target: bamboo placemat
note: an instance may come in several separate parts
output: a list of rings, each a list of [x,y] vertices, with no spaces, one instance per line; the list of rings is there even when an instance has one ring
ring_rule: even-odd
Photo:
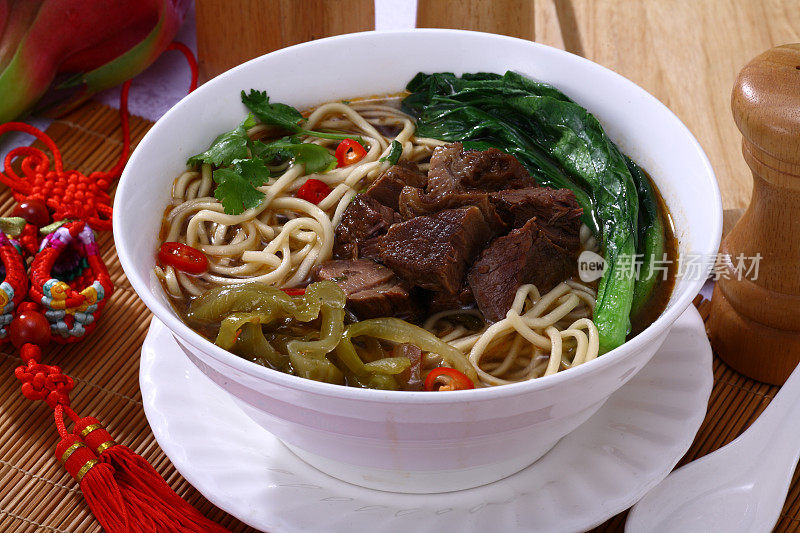
[[[156,443],[145,418],[138,382],[140,348],[150,323],[150,314],[128,283],[119,264],[110,231],[99,234],[99,244],[116,289],[105,309],[96,330],[83,341],[69,346],[51,345],[44,350],[43,362],[61,366],[75,381],[72,406],[79,414],[95,416],[104,423],[115,438],[146,458],[178,493],[207,516],[235,531],[255,531],[212,505],[180,476]],[[0,429],[3,436],[0,442],[0,531],[7,533],[42,531],[67,532],[101,532],[91,515],[76,484],[52,454],[57,438],[51,410],[41,402],[31,402],[21,395],[13,369],[22,362],[11,345],[5,344],[0,347]],[[77,169],[85,173],[112,168],[119,155],[122,143],[118,111],[98,104],[90,103],[51,125],[47,131],[61,150],[65,169]],[[152,124],[137,117],[131,117],[131,134],[136,144]],[[13,200],[7,188],[0,185],[0,215],[7,215],[13,207]]]
[[[212,505],[182,478],[156,443],[145,418],[138,382],[139,352],[150,322],[150,314],[135,294],[121,270],[110,233],[102,233],[99,243],[116,289],[94,333],[81,342],[70,346],[50,346],[45,353],[44,362],[60,366],[75,379],[73,406],[79,413],[98,417],[118,440],[149,460],[175,490],[208,517],[237,532],[253,530]],[[99,532],[100,528],[92,518],[75,483],[52,455],[57,440],[50,409],[39,401],[35,403],[23,398],[12,371],[21,361],[8,344],[0,347],[0,452],[0,531],[14,533],[41,531],[68,532]],[[691,448],[680,464],[706,454],[733,440],[756,418],[774,396],[777,388],[752,381],[738,374],[714,357],[715,384],[711,395],[708,414]],[[47,131],[62,151],[65,168],[87,172],[109,169],[117,159],[121,145],[118,112],[102,105],[91,103],[51,125]],[[795,531],[800,525],[800,484],[796,473],[777,531]],[[131,117],[133,143],[139,141],[151,124],[137,117]],[[625,513],[613,518],[594,531],[623,531]],[[14,203],[8,189],[0,190],[0,216],[10,213]],[[700,311],[706,318],[708,302],[698,303]]]

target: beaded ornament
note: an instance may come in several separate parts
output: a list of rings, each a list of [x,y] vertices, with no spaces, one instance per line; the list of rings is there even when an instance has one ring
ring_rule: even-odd
[[[0,181],[9,186],[18,205],[14,212],[15,219],[5,219],[11,224],[24,224],[16,242],[0,231],[0,342],[10,341],[19,351],[24,363],[14,371],[21,384],[21,392],[27,399],[44,401],[53,409],[56,426],[61,439],[56,448],[56,456],[79,484],[90,508],[104,529],[110,533],[141,531],[202,532],[222,533],[228,530],[209,520],[178,496],[146,461],[126,447],[115,442],[95,418],[79,416],[70,406],[70,394],[75,382],[57,366],[41,363],[42,348],[52,341],[63,343],[81,340],[94,329],[102,309],[113,291],[113,285],[96,243],[94,231],[110,230],[112,211],[108,191],[113,181],[120,175],[129,154],[130,134],[128,123],[127,99],[130,81],[122,86],[120,111],[123,133],[123,150],[118,162],[109,172],[94,172],[87,176],[77,171],[64,171],[59,149],[46,134],[27,124],[13,122],[0,125],[0,135],[13,131],[28,133],[44,144],[52,154],[53,161],[41,150],[32,146],[15,148],[7,155]],[[166,49],[177,49],[186,56],[192,69],[191,91],[197,86],[197,64],[190,50],[179,43],[173,43]],[[11,165],[20,157],[21,176]],[[27,276],[25,256],[32,257]],[[71,432],[65,427],[68,420],[74,424]],[[48,234],[39,240],[42,226]]]

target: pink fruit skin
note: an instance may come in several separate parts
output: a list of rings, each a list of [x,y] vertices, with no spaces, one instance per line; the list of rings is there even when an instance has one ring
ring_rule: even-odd
[[[139,52],[143,57],[128,58],[109,80],[128,79],[150,65],[167,46],[180,26],[191,0],[41,0],[33,18],[31,12],[38,0],[0,0],[0,21],[7,20],[0,43],[0,107],[0,123],[12,120],[27,110],[40,99],[58,72],[88,72],[110,63],[150,36],[152,44]],[[6,35],[20,38],[17,46],[12,42],[6,42]],[[27,31],[21,32],[19,25],[27,23]],[[103,84],[95,80],[95,90]],[[158,35],[149,35],[158,27]],[[85,90],[81,97],[85,98],[88,94]]]
[[[0,10],[2,21],[1,27],[2,31],[0,41],[0,69],[4,69],[15,53],[25,33],[32,24],[44,0],[0,0],[3,6]]]
[[[84,49],[65,59],[60,66],[59,72],[87,72],[99,67],[130,49],[145,38],[155,26],[159,17],[159,10],[164,6],[170,14],[166,17],[173,22],[174,28],[164,28],[163,33],[170,36],[170,41],[179,28],[191,3],[191,0],[160,0],[154,3],[159,5],[158,9],[152,11],[140,20],[130,26],[123,32],[115,32],[111,38],[90,48]]]

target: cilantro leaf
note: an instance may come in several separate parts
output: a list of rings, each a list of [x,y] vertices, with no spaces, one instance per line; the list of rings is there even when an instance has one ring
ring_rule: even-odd
[[[276,125],[293,132],[299,132],[301,128],[298,124],[303,118],[300,112],[295,108],[285,104],[279,103],[270,103],[266,92],[251,89],[249,95],[242,91],[241,96],[242,101],[263,123],[268,124]]]
[[[335,156],[331,154],[328,150],[321,146],[309,143],[303,143],[294,145],[289,149],[294,152],[296,162],[304,164],[307,173],[324,173],[329,171],[336,167],[337,163]]]
[[[324,173],[336,167],[337,160],[327,149],[317,144],[300,142],[296,137],[285,137],[276,141],[266,144],[257,141],[253,146],[254,155],[269,160],[276,158],[285,159],[294,159],[295,163],[305,164],[306,173]]]
[[[263,185],[267,182],[270,176],[270,173],[263,160],[259,159],[246,159],[242,160],[236,160],[234,163],[234,170],[246,179],[255,187]]]
[[[343,140],[349,138],[354,138],[363,145],[366,144],[361,137],[354,137],[353,134],[343,133],[313,131],[302,128],[299,123],[304,120],[301,113],[294,107],[280,103],[270,103],[266,92],[251,89],[249,95],[242,90],[241,95],[242,101],[249,110],[264,123],[279,126],[293,133],[335,140]]]
[[[256,207],[260,204],[264,197],[264,193],[255,188],[265,184],[269,177],[269,172],[263,161],[256,159],[235,160],[233,167],[215,170],[212,175],[213,179],[217,184],[214,193],[215,197],[220,201],[226,214],[237,215],[248,209]]]
[[[248,144],[250,141],[246,131],[257,123],[251,113],[237,128],[219,135],[211,145],[205,152],[190,157],[186,164],[193,165],[200,163],[207,163],[217,166],[226,166],[231,164],[235,159],[244,159],[248,157]]]
[[[387,156],[380,158],[380,162],[387,161],[392,165],[397,164],[399,159],[402,154],[402,145],[399,141],[393,140],[391,144],[390,152]]]

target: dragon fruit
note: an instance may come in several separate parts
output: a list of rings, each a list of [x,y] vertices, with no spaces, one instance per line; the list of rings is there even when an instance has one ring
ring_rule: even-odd
[[[70,110],[96,93],[119,84],[133,77],[153,63],[169,44],[183,21],[191,0],[0,0],[0,123],[11,121],[34,109],[56,79],[62,80],[51,95],[46,108],[49,114],[58,115]]]

